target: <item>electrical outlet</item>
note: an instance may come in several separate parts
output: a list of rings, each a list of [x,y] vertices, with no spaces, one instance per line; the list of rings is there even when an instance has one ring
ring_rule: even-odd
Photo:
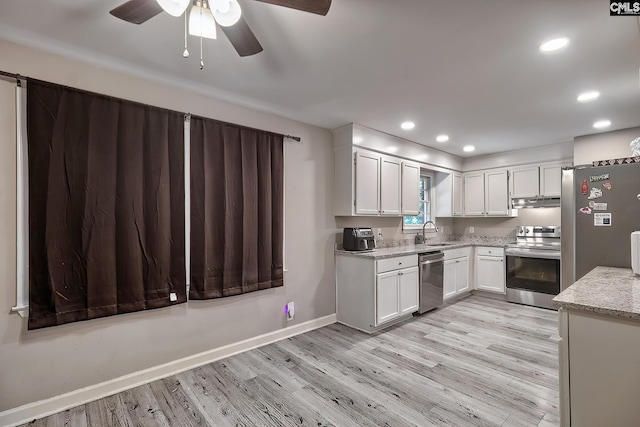
[[[475,233],[475,229],[474,226],[469,226],[469,232],[470,234],[474,234]]]
[[[288,322],[294,318],[295,310],[294,302],[290,302],[286,305],[285,310]]]

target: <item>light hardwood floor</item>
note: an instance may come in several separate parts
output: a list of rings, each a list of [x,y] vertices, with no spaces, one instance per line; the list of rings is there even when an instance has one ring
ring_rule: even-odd
[[[370,336],[338,324],[332,325],[213,363],[25,424],[31,426],[406,426],[558,426],[557,312],[517,305],[481,296],[472,296]]]

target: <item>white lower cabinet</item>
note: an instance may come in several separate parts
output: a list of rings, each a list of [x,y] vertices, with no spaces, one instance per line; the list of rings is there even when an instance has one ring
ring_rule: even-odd
[[[402,316],[407,314],[411,314],[417,311],[419,307],[419,271],[417,266],[409,268],[400,271],[400,277],[398,282],[399,294],[399,315]]]
[[[390,258],[378,259],[347,255],[336,255],[336,283],[337,287],[336,310],[338,322],[357,329],[370,333],[404,319],[419,309],[418,256],[415,254]]]
[[[504,248],[486,247],[477,247],[475,259],[476,289],[480,290],[505,294],[505,275],[504,252]]]
[[[471,247],[448,250],[444,251],[444,269],[443,278],[444,298],[445,300],[468,292],[471,288],[469,280],[470,263]]]
[[[377,274],[376,283],[376,326],[405,315],[410,314],[418,310],[418,266]]]
[[[398,274],[395,270],[387,273],[378,274],[376,280],[376,325],[383,323],[398,317],[399,315],[399,303],[398,280]]]

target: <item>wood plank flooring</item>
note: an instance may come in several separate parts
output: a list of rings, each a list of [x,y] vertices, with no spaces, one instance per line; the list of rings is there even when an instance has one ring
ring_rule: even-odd
[[[26,424],[30,426],[402,426],[535,426],[546,427],[559,425],[558,401],[557,312],[517,305],[486,297],[474,295],[371,336],[338,324],[332,325],[157,381]]]

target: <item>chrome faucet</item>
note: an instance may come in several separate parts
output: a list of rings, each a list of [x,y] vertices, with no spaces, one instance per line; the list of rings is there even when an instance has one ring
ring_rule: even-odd
[[[431,224],[429,223],[433,224],[436,233],[438,232],[438,228],[435,222],[430,220],[426,222],[425,222],[422,229],[422,238],[423,242],[426,242],[425,231],[425,229],[426,225]]]

